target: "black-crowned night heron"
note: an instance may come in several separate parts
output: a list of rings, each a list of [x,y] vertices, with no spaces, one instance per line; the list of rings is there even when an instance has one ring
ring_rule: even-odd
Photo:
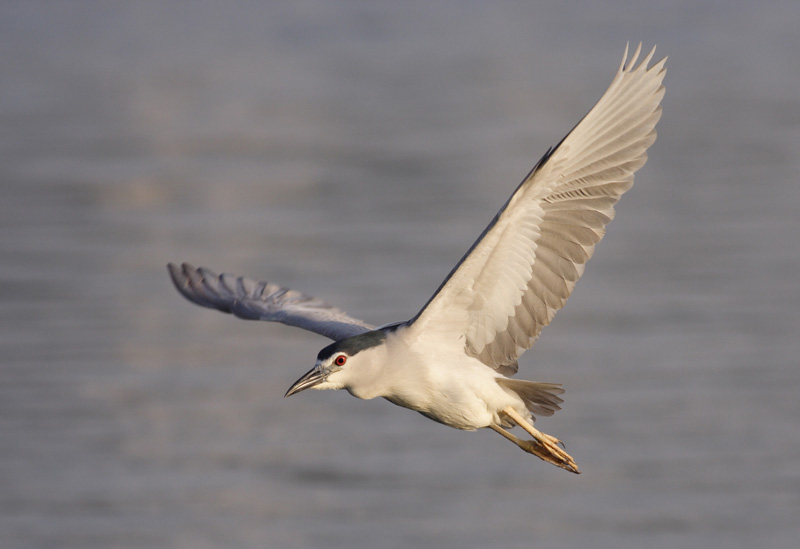
[[[380,397],[446,425],[462,430],[492,429],[534,456],[578,474],[574,460],[559,445],[561,441],[533,428],[534,415],[549,416],[560,408],[562,388],[557,384],[511,379],[518,369],[517,361],[566,301],[613,215],[615,202],[632,186],[634,173],[646,162],[646,149],[656,140],[655,126],[660,117],[665,58],[649,67],[655,48],[636,66],[641,44],[628,62],[627,46],[621,66],[603,97],[561,142],[545,154],[433,296],[413,319],[376,328],[306,294],[269,283],[193,267],[168,265],[173,282],[182,295],[194,303],[249,319],[275,321],[313,331],[335,341],[318,353],[315,366],[288,389],[286,397],[307,389],[344,389],[362,400]],[[533,437],[524,441],[507,431],[516,424]]]

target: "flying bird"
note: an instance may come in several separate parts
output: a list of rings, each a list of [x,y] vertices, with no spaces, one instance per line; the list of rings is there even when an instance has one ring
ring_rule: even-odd
[[[558,439],[534,428],[535,416],[549,416],[561,408],[563,388],[558,384],[514,379],[520,355],[534,344],[542,329],[564,305],[614,215],[614,204],[633,185],[634,173],[646,162],[646,151],[656,138],[655,126],[660,117],[666,57],[650,66],[655,48],[637,65],[641,43],[629,60],[627,45],[621,64],[610,86],[597,103],[560,143],[546,152],[422,309],[412,319],[377,327],[355,318],[317,298],[268,282],[216,272],[187,264],[167,266],[177,290],[191,302],[251,320],[275,321],[309,330],[334,341],[319,352],[314,367],[294,383],[284,396],[290,396],[307,389],[344,389],[361,400],[380,397],[453,428],[465,430],[492,429],[527,452],[568,471],[579,473],[577,465]],[[519,425],[532,439],[521,439],[508,430]]]

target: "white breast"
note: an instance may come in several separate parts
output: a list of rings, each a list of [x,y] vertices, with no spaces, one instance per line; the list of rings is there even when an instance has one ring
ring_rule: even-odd
[[[423,339],[407,341],[402,331],[387,339],[387,363],[384,368],[384,378],[387,382],[380,395],[396,405],[412,409],[436,421],[458,429],[473,430],[500,423],[497,412],[508,406],[512,406],[525,416],[529,415],[521,399],[498,385],[495,380],[500,375],[475,358],[468,356],[457,342],[447,345],[440,340],[430,341]]]

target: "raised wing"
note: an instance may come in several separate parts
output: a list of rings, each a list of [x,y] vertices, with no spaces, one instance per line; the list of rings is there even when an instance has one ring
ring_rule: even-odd
[[[628,63],[628,47],[620,67],[608,90],[577,126],[553,149],[542,158],[427,304],[409,324],[410,329],[464,345],[467,353],[506,375],[516,373],[517,358],[533,344],[542,329],[565,303],[614,214],[613,207],[623,193],[632,186],[634,172],[646,162],[646,149],[656,140],[655,126],[660,117],[666,57],[648,69],[655,47],[637,67],[641,43]]]
[[[336,341],[375,329],[371,325],[351,317],[342,311],[321,300],[300,292],[266,282],[224,273],[219,275],[208,269],[184,263],[180,266],[170,263],[168,269],[175,287],[186,299],[200,306],[211,308],[248,320],[274,321],[312,331]]]

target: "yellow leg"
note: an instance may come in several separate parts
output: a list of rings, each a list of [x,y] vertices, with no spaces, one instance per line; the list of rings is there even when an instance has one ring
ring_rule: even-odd
[[[537,456],[541,459],[571,472],[579,474],[578,467],[571,456],[559,447],[560,441],[556,438],[539,431],[511,407],[508,407],[501,412],[532,436],[534,440],[528,441],[520,439],[498,426],[490,425],[491,428],[527,452]]]

